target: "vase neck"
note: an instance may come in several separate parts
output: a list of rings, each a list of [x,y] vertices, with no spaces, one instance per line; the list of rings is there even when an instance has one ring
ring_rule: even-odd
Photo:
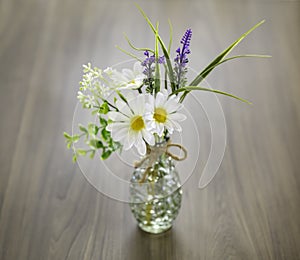
[[[170,139],[171,138],[167,136],[165,137],[160,137],[156,136],[155,139],[155,143],[153,147],[158,146],[162,146],[167,144],[167,143]]]

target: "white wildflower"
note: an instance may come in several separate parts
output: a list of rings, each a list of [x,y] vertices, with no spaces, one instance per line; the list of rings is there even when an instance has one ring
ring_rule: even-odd
[[[108,119],[114,121],[107,126],[107,130],[111,132],[112,138],[116,141],[120,142],[123,146],[125,150],[130,149],[134,145],[142,156],[146,154],[146,143],[153,146],[155,142],[153,134],[148,130],[150,130],[144,117],[145,113],[145,95],[141,94],[134,98],[129,99],[127,96],[127,103],[121,101],[117,101],[116,104],[118,111],[108,113]]]
[[[122,73],[116,70],[108,69],[108,72],[110,77],[117,88],[136,89],[138,89],[143,83],[145,76],[143,73],[143,69],[139,62],[136,62],[133,67],[133,70],[128,69],[124,69],[123,68]]]
[[[170,135],[174,130],[179,132],[183,130],[182,129],[179,123],[180,122],[186,119],[186,117],[184,114],[178,113],[184,106],[180,103],[179,103],[178,99],[174,96],[169,97],[167,90],[162,90],[161,92],[157,93],[156,97],[152,96],[149,96],[149,104],[147,104],[147,108],[148,112],[145,118],[149,120],[151,128],[153,133],[157,133],[160,136],[162,136],[165,129],[167,129]]]

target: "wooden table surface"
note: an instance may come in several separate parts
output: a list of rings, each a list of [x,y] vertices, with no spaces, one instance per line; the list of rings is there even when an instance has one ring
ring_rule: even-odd
[[[234,93],[253,101],[252,107],[225,97],[219,97],[226,120],[227,132],[227,146],[223,160],[215,179],[204,189],[198,189],[198,183],[209,149],[209,131],[200,125],[198,130],[201,136],[200,156],[193,174],[183,186],[184,197],[181,211],[172,229],[161,235],[149,235],[138,229],[127,204],[110,198],[100,193],[85,179],[77,165],[71,162],[71,152],[66,150],[62,133],[71,130],[73,112],[77,101],[76,94],[83,64],[90,61],[102,69],[128,58],[114,47],[116,43],[128,49],[122,33],[126,32],[137,46],[152,46],[153,36],[131,1],[79,0],[48,1],[26,0],[1,0],[0,5],[0,78],[1,89],[0,104],[1,139],[0,210],[0,260],[30,259],[109,259],[300,259],[300,72],[300,2],[296,0],[228,1],[138,1],[153,21],[160,20],[161,34],[168,35],[167,17],[172,20],[174,29],[174,50],[184,30],[189,27],[193,29],[191,67],[198,71],[241,34],[264,18],[267,22],[250,36],[234,53],[264,53],[273,55],[273,59],[250,59],[231,62],[213,72],[207,80],[212,87]],[[122,174],[122,164],[118,168]]]

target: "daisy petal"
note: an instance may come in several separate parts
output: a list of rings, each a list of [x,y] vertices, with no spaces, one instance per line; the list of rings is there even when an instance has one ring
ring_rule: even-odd
[[[167,122],[166,120],[165,126],[167,129],[170,135],[171,134],[172,134],[174,130],[172,122],[168,120]]]
[[[135,140],[134,136],[129,132],[131,131],[126,132],[128,133],[124,141],[124,150],[129,150],[134,144]]]
[[[174,129],[179,132],[183,131],[182,130],[181,125],[180,127],[180,123],[179,125],[176,121],[171,121],[174,126]]]
[[[110,112],[109,111],[107,115],[108,117],[108,118],[114,121],[124,121],[128,120],[128,117],[127,117],[119,112],[111,111]]]
[[[123,68],[122,73],[126,78],[127,81],[129,82],[135,78],[135,76],[133,72],[134,71],[132,71],[128,69],[124,69]]]
[[[185,120],[187,118],[186,115],[179,113],[171,113],[173,114],[169,114],[169,116],[168,116],[170,120],[173,120],[171,121],[175,120],[180,122]]]
[[[108,124],[106,127],[107,130],[113,132],[117,131],[118,129],[127,128],[129,127],[129,122],[115,122]]]
[[[116,106],[120,112],[121,110],[122,112],[122,113],[129,117],[132,116],[132,113],[130,109],[127,104],[124,101],[118,100],[116,102]]]
[[[155,143],[155,139],[153,135],[154,134],[152,134],[148,131],[144,130],[143,132],[143,136],[145,140],[149,145],[153,146]]]
[[[181,104],[177,102],[173,99],[169,99],[165,104],[165,109],[166,109],[168,113],[173,113],[178,111],[182,108],[182,104]]]
[[[134,100],[136,100],[135,107],[135,112],[140,115],[143,115],[145,111],[145,97],[144,95],[140,95]]]
[[[124,139],[127,138],[128,132],[128,128],[121,128],[121,129],[115,132],[113,136],[113,139],[116,141],[126,140]]]
[[[142,138],[139,138],[137,141],[137,143],[135,145],[139,153],[139,154],[144,155],[146,154],[146,145]]]
[[[163,107],[165,102],[166,102],[166,97],[160,92],[158,93],[157,93],[155,101],[155,107]]]

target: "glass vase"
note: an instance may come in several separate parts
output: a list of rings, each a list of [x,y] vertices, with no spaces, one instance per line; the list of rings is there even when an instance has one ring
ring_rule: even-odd
[[[178,173],[175,167],[173,158],[168,155],[166,147],[167,142],[166,141],[157,143],[154,145],[156,146],[148,147],[146,157],[137,166],[134,171],[130,182],[130,208],[141,229],[147,232],[156,234],[161,233],[171,228],[174,220],[177,216],[181,206],[182,196],[182,192],[181,185]]]

